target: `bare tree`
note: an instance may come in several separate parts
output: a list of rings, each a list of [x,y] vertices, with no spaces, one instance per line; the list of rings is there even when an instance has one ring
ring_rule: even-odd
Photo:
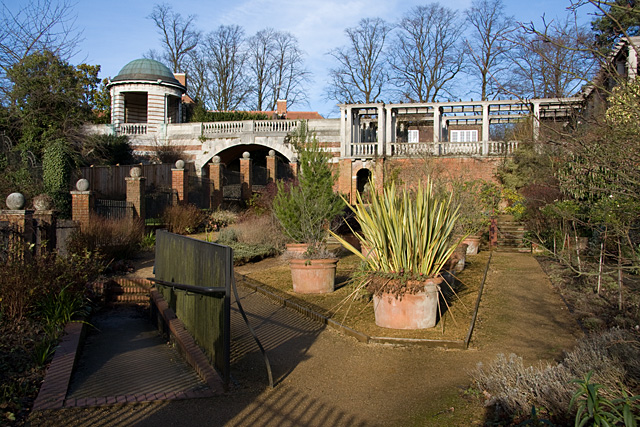
[[[532,98],[566,97],[576,92],[593,77],[595,66],[594,53],[589,44],[589,33],[569,18],[562,22],[553,21],[549,23],[544,23],[541,31],[530,25],[522,28],[511,37],[515,47],[509,50],[508,55],[512,64],[511,68],[512,78],[503,85],[508,91],[518,96]]]
[[[441,6],[437,2],[423,6],[414,7],[401,19],[390,58],[390,62],[393,75],[392,79],[405,99],[411,102],[422,102],[435,101],[442,93],[449,94],[452,81],[461,70],[464,63],[464,56],[461,38],[463,27],[457,12]]]
[[[367,18],[361,20],[357,26],[344,30],[349,40],[348,45],[327,52],[337,60],[338,66],[329,71],[330,83],[326,90],[327,97],[339,102],[352,103],[362,102],[367,103],[377,102],[387,87],[388,77],[387,57],[385,51],[387,38],[392,28],[383,20],[379,18]]]
[[[200,103],[204,106],[210,106],[210,101],[209,94],[210,76],[208,62],[206,58],[207,50],[206,43],[199,43],[197,48],[189,52],[189,57],[188,62],[189,66],[187,78],[187,90],[189,95],[195,102]]]
[[[60,58],[66,60],[75,54],[81,34],[75,27],[76,18],[72,10],[73,4],[65,0],[29,0],[19,7],[9,7],[5,1],[0,1],[0,79],[3,92],[7,89],[6,73],[9,68],[34,52],[50,51]]]
[[[243,48],[244,40],[244,32],[242,28],[236,25],[226,26],[222,25],[216,30],[208,34],[205,39],[205,46],[204,54],[210,77],[210,81],[207,88],[213,108],[219,111],[235,110],[244,102],[248,92],[243,70],[246,60],[246,54]]]
[[[171,68],[173,72],[186,72],[188,68],[189,53],[197,47],[200,37],[200,32],[193,27],[196,17],[195,15],[190,15],[185,18],[179,13],[173,11],[172,7],[167,4],[156,4],[148,18],[154,22],[160,35],[163,46],[163,50],[162,57],[167,65]]]
[[[264,111],[269,105],[270,93],[269,93],[274,71],[271,66],[271,55],[274,48],[274,36],[276,32],[273,28],[268,28],[258,32],[248,40],[248,72],[251,85],[251,95],[250,108],[259,111]]]
[[[466,41],[473,70],[480,82],[480,92],[481,100],[487,100],[496,96],[500,88],[498,83],[501,79],[502,73],[508,69],[507,51],[514,45],[508,41],[507,36],[516,29],[515,18],[505,16],[503,0],[474,0],[470,9],[466,10],[466,21],[469,25],[470,33]]]
[[[258,32],[248,40],[248,52],[247,69],[251,90],[249,107],[259,111],[274,110],[278,99],[287,99],[290,105],[305,98],[304,89],[304,83],[309,79],[309,74],[304,65],[304,54],[299,48],[297,38],[292,34],[275,30],[271,28],[267,28]]]
[[[310,73],[304,66],[304,55],[298,45],[298,41],[296,37],[290,33],[286,32],[276,32],[273,39],[272,64],[272,68],[273,72],[271,86],[272,95],[271,102],[272,108],[275,108],[278,99],[286,99],[289,106],[301,101],[306,101],[305,83],[309,81]]]

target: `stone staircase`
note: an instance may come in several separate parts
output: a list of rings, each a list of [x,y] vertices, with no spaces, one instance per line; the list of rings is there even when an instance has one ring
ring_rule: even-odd
[[[530,252],[530,248],[524,243],[525,226],[520,222],[516,221],[512,215],[499,215],[497,218],[497,242],[496,251],[503,252]]]

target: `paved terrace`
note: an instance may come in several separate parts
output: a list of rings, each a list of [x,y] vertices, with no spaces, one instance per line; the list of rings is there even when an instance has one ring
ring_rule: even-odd
[[[133,312],[105,322],[98,320],[103,329],[87,340],[90,346],[105,346],[101,352],[111,356],[93,360],[89,347],[80,359],[80,367],[66,398],[75,402],[75,407],[34,412],[30,421],[33,426],[179,426],[221,425],[238,426],[322,426],[411,425],[415,424],[450,425],[449,418],[483,421],[476,407],[460,418],[465,407],[456,396],[470,383],[468,373],[477,363],[493,360],[498,353],[517,352],[527,363],[558,358],[562,350],[573,346],[580,330],[534,258],[528,254],[494,253],[479,314],[479,326],[470,350],[445,350],[420,347],[401,347],[364,344],[271,301],[262,295],[240,286],[242,303],[271,360],[276,384],[274,391],[266,387],[266,375],[261,356],[237,311],[232,311],[232,373],[234,384],[228,393],[207,398],[187,399],[185,393],[168,391],[206,389],[175,357],[171,350],[155,339],[144,318]],[[113,404],[106,395],[135,392],[165,393],[164,399],[150,398]],[[125,321],[139,322],[138,326],[129,323],[127,334],[113,332]],[[55,382],[55,368],[52,364],[43,389]],[[122,370],[126,364],[141,366],[140,372]],[[133,359],[152,357],[159,357],[153,361]],[[64,342],[61,347],[64,359],[67,348]],[[81,407],[80,402],[94,406]],[[115,363],[121,357],[127,361]]]

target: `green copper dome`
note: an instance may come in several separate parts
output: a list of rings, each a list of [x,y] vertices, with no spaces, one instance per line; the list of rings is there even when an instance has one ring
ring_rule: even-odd
[[[117,76],[112,79],[113,82],[132,80],[146,80],[156,82],[159,80],[166,83],[181,85],[175,78],[170,69],[161,63],[151,59],[144,58],[134,60],[125,65],[120,71]]]

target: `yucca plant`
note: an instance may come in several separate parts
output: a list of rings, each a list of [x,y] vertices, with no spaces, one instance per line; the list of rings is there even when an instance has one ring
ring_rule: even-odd
[[[433,183],[429,180],[423,185],[419,182],[414,196],[406,188],[398,192],[393,183],[381,192],[372,192],[369,205],[365,205],[359,195],[355,206],[348,205],[352,210],[362,229],[362,234],[355,233],[363,246],[370,248],[371,253],[367,256],[336,234],[331,233],[343,246],[363,260],[372,274],[398,274],[415,279],[425,279],[437,276],[460,242],[451,240],[458,215],[458,208],[453,207],[451,197],[444,199],[438,197],[433,193]]]

